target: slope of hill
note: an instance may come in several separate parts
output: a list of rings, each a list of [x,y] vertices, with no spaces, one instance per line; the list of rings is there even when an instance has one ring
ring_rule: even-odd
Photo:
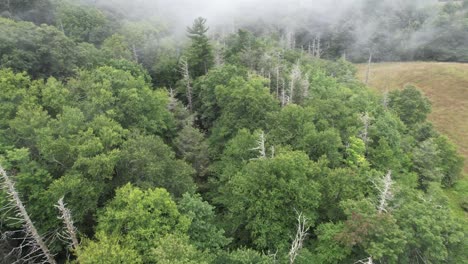
[[[418,62],[410,62],[406,63],[384,63],[372,64],[369,77],[369,86],[372,88],[382,92],[386,90],[399,89],[408,84],[416,86],[429,98],[432,103],[432,112],[429,118],[433,123],[437,130],[446,135],[458,146],[460,152],[465,158],[464,172],[465,176],[453,189],[447,191],[448,195],[452,198],[453,208],[457,207],[458,213],[463,214],[458,206],[463,200],[468,200],[467,194],[468,190],[468,81],[468,64],[454,63]],[[366,77],[367,65],[362,64],[358,66],[358,77],[363,81]]]

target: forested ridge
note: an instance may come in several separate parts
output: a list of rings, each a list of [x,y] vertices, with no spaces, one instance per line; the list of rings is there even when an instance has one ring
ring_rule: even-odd
[[[228,33],[209,27],[210,21],[200,17],[187,27],[182,38],[173,32],[170,23],[158,17],[125,17],[121,11],[88,1],[30,0],[14,1],[2,0],[0,4],[0,222],[0,263],[357,263],[464,263],[468,260],[466,219],[457,219],[450,209],[444,190],[450,188],[462,177],[463,159],[448,138],[436,131],[427,119],[432,105],[417,88],[410,86],[381,95],[373,92],[355,77],[356,70],[352,63],[372,57],[376,60],[413,60],[467,61],[467,0],[435,6],[430,10],[409,5],[408,11],[391,13],[402,19],[391,42],[385,33],[364,43],[345,36],[348,30],[331,29],[319,36],[279,28],[264,30],[264,24],[250,24]],[[394,45],[412,28],[419,32],[429,23],[445,34],[409,50]],[[366,1],[365,9],[386,10],[375,1]],[[468,201],[460,201],[460,206],[468,211]]]

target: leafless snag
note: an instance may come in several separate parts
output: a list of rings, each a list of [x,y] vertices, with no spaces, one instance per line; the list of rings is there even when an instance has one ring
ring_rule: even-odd
[[[15,184],[6,173],[2,166],[0,166],[1,185],[8,197],[10,203],[14,208],[16,216],[11,219],[20,222],[23,226],[23,231],[25,234],[19,247],[15,249],[20,258],[16,263],[30,262],[39,263],[47,263],[54,264],[56,263],[54,257],[49,250],[41,235],[40,236],[28,214],[15,188]]]
[[[374,262],[373,263],[373,258],[371,257],[361,260],[358,261],[354,263],[356,264],[373,264]]]
[[[379,204],[377,208],[379,214],[387,211],[387,209],[388,201],[392,199],[393,197],[392,190],[391,190],[393,183],[393,181],[391,177],[391,170],[389,170],[385,177],[383,179],[383,187],[378,187],[379,192],[380,190],[379,200]]]
[[[179,68],[180,66],[179,70],[182,75],[184,82],[186,86],[186,94],[188,102],[188,107],[190,112],[192,112],[193,108],[192,99],[192,92],[191,81],[189,72],[189,68],[187,60],[185,58],[181,58]]]
[[[65,227],[65,232],[60,237],[69,242],[69,246],[72,250],[76,251],[79,247],[79,243],[77,237],[77,229],[75,228],[71,213],[71,212],[67,207],[63,200],[65,198],[63,197],[58,200],[58,204],[54,206],[59,210],[60,214],[59,219],[61,219]]]
[[[297,229],[295,238],[292,243],[291,246],[288,256],[289,256],[290,264],[293,264],[295,260],[303,246],[303,243],[307,235],[309,230],[309,226],[307,220],[307,218],[302,213],[298,213],[297,222]]]
[[[290,77],[291,80],[290,85],[290,95],[289,93],[291,103],[295,102],[294,101],[294,89],[296,84],[301,81],[302,77],[302,73],[301,73],[299,61],[293,66]]]
[[[250,150],[258,150],[259,154],[259,159],[263,159],[266,158],[265,140],[265,135],[263,131],[262,131],[259,136],[259,139],[257,141],[257,147],[256,147]]]
[[[367,112],[364,113],[362,113],[359,117],[363,125],[363,128],[361,133],[360,134],[360,138],[364,141],[365,145],[365,150],[367,154],[367,151],[369,139],[368,131],[369,129],[371,118]]]
[[[373,55],[371,49],[369,52],[369,56],[367,68],[366,75],[365,84],[368,85],[370,76],[370,72],[372,61],[372,57]]]

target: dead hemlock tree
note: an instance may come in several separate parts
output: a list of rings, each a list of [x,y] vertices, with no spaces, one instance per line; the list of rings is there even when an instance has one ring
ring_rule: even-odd
[[[310,227],[309,226],[307,222],[307,218],[302,213],[298,213],[297,222],[297,228],[296,235],[291,245],[291,247],[288,256],[289,256],[290,264],[293,264],[295,260],[303,246],[303,243],[308,233]]]
[[[285,88],[286,84],[284,79],[282,79],[281,96],[281,105],[282,107],[286,106],[289,102],[290,101],[290,97],[287,95],[286,94]]]
[[[250,150],[258,150],[259,154],[259,157],[254,159],[265,159],[266,157],[265,140],[265,135],[263,131],[262,131],[259,136],[259,138],[257,141],[257,147],[256,147]]]
[[[366,75],[365,84],[368,85],[370,76],[370,72],[372,60],[373,53],[372,55],[372,50],[369,51],[369,56],[367,68]]]
[[[286,49],[291,50],[289,49],[294,49],[296,44],[295,39],[295,33],[292,31],[288,30],[282,38],[283,45]]]
[[[214,59],[215,63],[215,67],[218,68],[224,65],[224,58],[223,58],[221,45],[218,40],[217,46],[216,44],[215,49],[215,57]]]
[[[391,190],[393,183],[393,181],[391,177],[392,172],[390,169],[383,179],[383,187],[378,187],[377,185],[377,189],[380,191],[379,200],[379,204],[377,208],[379,214],[384,213],[382,212],[387,212],[387,209],[388,201],[392,199],[393,195]]]
[[[75,228],[71,213],[71,212],[67,207],[66,209],[66,205],[63,200],[65,198],[63,197],[58,200],[58,204],[54,206],[59,210],[60,214],[59,219],[61,219],[65,227],[64,233],[63,234],[59,234],[59,237],[66,242],[68,242],[70,248],[74,251],[78,250],[79,244],[77,237],[77,229]]]
[[[383,96],[382,103],[385,109],[388,109],[388,105],[389,101],[388,94],[389,96],[388,88],[385,88],[385,90],[383,94]]]
[[[383,179],[383,186],[381,187],[376,184],[376,188],[380,191],[378,206],[377,207],[378,214],[382,214],[383,212],[387,212],[388,201],[392,199],[393,195],[391,190],[393,183],[393,181],[391,177],[391,170],[389,170],[386,175]],[[371,256],[367,258],[356,262],[354,263],[356,264],[374,264],[373,259]]]
[[[302,73],[301,73],[299,61],[293,66],[290,77],[291,78],[290,85],[290,93],[289,95],[291,104],[292,103],[294,103],[294,89],[296,84],[301,82],[302,78]]]
[[[373,258],[371,257],[361,260],[358,261],[354,263],[356,264],[373,264],[374,262],[373,263]]]
[[[312,55],[313,57],[320,58],[322,53],[321,44],[321,40],[320,36],[315,36],[317,37],[314,37],[312,44],[309,42],[308,51],[308,53]]]
[[[179,70],[182,75],[184,81],[186,86],[186,94],[188,102],[188,107],[190,112],[192,112],[193,107],[192,100],[192,90],[190,76],[189,72],[189,68],[187,60],[185,58],[181,58],[180,62],[180,66]]]
[[[171,88],[169,90],[169,101],[167,107],[167,109],[171,112],[173,112],[175,109],[177,105],[177,101],[175,97],[174,91],[171,86]]]
[[[367,155],[367,153],[369,138],[368,132],[370,124],[371,118],[367,112],[360,114],[360,117],[359,117],[363,125],[363,128],[361,134],[360,132],[360,137],[363,141],[365,145],[365,151]]]
[[[23,225],[23,232],[26,234],[22,238],[22,243],[8,255],[18,254],[19,259],[13,263],[47,263],[54,264],[56,263],[54,257],[49,250],[41,235],[40,236],[28,214],[15,188],[15,185],[0,164],[0,170],[1,186],[7,195],[11,207],[6,210],[14,210],[16,217],[10,219],[14,220]]]
[[[132,50],[134,59],[136,63],[139,63],[138,55],[136,47],[134,43],[132,45]]]

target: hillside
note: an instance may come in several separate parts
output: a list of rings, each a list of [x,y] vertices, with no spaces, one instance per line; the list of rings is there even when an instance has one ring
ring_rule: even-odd
[[[429,118],[438,130],[448,136],[452,141],[456,143],[465,159],[464,172],[465,176],[460,183],[452,190],[448,193],[451,197],[455,196],[459,199],[466,199],[466,191],[468,187],[468,121],[468,64],[454,63],[420,62],[410,62],[406,63],[383,63],[373,64],[370,71],[369,86],[374,89],[382,91],[401,88],[407,84],[412,84],[422,90],[432,103],[432,112]],[[358,76],[361,80],[365,80],[367,65],[362,64],[358,66]]]

